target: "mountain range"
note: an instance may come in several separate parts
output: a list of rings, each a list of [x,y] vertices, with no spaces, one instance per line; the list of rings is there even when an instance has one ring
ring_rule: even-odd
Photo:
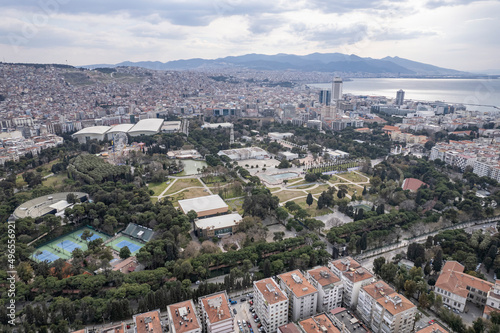
[[[340,53],[315,53],[307,55],[279,54],[274,55],[252,54],[237,56],[231,56],[215,59],[205,59],[197,58],[165,62],[153,61],[147,61],[133,62],[127,61],[116,64],[96,64],[81,67],[92,69],[103,67],[110,67],[127,66],[140,67],[157,70],[187,70],[211,68],[238,67],[259,70],[287,70],[356,73],[364,73],[378,75],[427,76],[466,76],[471,74],[469,73],[435,66],[398,57],[387,57],[380,59],[365,57],[360,57],[354,54],[348,55]]]

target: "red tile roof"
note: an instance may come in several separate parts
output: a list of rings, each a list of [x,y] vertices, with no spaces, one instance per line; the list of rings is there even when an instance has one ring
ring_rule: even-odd
[[[407,178],[405,179],[404,179],[402,187],[403,190],[409,190],[413,192],[415,192],[422,186],[427,184],[417,179],[413,178]]]

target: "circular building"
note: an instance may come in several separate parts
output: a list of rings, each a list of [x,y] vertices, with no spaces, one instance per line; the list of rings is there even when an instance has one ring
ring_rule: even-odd
[[[61,192],[43,196],[27,201],[16,208],[13,214],[14,218],[16,219],[28,217],[37,218],[49,214],[62,214],[66,208],[72,206],[73,204],[67,202],[67,194],[73,193],[80,202],[84,202],[87,201],[89,197],[87,193],[79,192]]]

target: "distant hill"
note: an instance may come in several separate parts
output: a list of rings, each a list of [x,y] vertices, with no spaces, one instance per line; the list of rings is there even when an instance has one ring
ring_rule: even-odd
[[[239,56],[230,56],[211,60],[198,58],[171,61],[163,63],[158,61],[152,61],[132,62],[128,61],[116,64],[102,64],[82,66],[91,69],[102,67],[132,66],[158,70],[181,70],[211,68],[238,67],[260,70],[288,70],[355,73],[365,73],[381,75],[385,74],[409,76],[463,76],[470,75],[470,73],[435,66],[397,57],[386,57],[381,59],[365,58],[354,55],[349,55],[338,53],[314,53],[302,56],[289,54],[266,55],[262,54],[250,54]]]

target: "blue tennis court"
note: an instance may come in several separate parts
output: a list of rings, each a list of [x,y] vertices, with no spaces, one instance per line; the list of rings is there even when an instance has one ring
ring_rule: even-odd
[[[43,250],[42,253],[41,253],[37,255],[33,255],[33,257],[41,262],[46,261],[50,263],[60,258],[60,257],[46,250]]]
[[[93,237],[88,238],[88,241],[92,241],[96,239],[100,238],[102,237],[94,233],[92,236]],[[79,236],[80,240],[83,233],[79,233],[81,234],[78,234],[78,238]]]
[[[131,252],[132,253],[136,252],[137,251],[141,248],[141,246],[134,244],[126,240],[124,240],[116,244],[117,247],[121,249],[123,247],[127,246]]]
[[[56,245],[64,250],[68,252],[72,252],[75,248],[81,248],[81,246],[69,240],[63,240],[63,241],[57,244]]]

